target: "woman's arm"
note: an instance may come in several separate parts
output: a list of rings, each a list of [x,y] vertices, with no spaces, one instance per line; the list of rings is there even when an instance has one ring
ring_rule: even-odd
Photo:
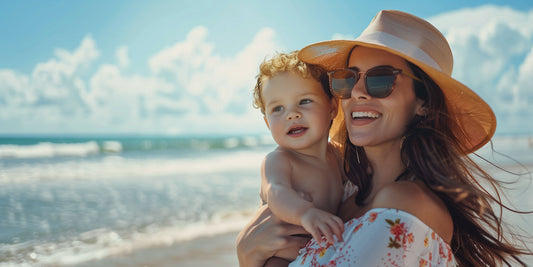
[[[293,250],[297,253],[298,250],[306,244],[309,239],[291,235],[306,234],[305,230],[301,227],[283,222],[274,216],[265,204],[257,211],[252,219],[239,234],[237,240],[237,254],[240,267],[246,267],[263,266],[267,260],[280,250]]]

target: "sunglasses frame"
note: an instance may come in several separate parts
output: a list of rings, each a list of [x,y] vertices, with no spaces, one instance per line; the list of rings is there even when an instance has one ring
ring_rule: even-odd
[[[367,74],[372,71],[385,69],[390,70],[394,78],[393,84],[396,80],[397,75],[402,74],[407,76],[417,81],[423,82],[413,74],[404,70],[395,68],[389,65],[379,65],[381,66],[376,66],[364,72],[355,67],[352,67],[334,70],[327,73],[329,78],[330,91],[336,98],[345,99],[351,98],[351,93],[353,89],[359,80],[363,77],[366,93],[372,97],[379,98],[383,98],[387,97],[391,94],[395,87],[392,87],[390,91],[384,96],[379,97],[372,94],[368,89],[367,78]],[[354,85],[352,87],[350,91],[350,96],[344,96],[339,94],[334,91],[332,85],[332,81],[334,73],[339,71],[348,71],[353,73],[355,77]],[[361,74],[365,74],[362,77]],[[382,75],[385,76],[390,76],[388,75]]]

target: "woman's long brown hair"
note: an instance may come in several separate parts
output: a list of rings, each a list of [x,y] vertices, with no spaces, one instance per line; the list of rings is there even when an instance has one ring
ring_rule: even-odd
[[[444,95],[439,87],[431,78],[415,65],[408,62],[410,68],[417,77],[421,78],[422,82],[415,81],[414,88],[416,96],[425,101],[426,116],[416,116],[407,128],[401,151],[408,175],[421,181],[445,203],[453,220],[454,230],[451,246],[456,260],[459,266],[499,266],[504,264],[511,267],[514,262],[527,266],[518,256],[523,255],[533,255],[522,238],[506,228],[500,216],[496,215],[492,205],[499,207],[499,215],[505,209],[519,213],[524,213],[511,208],[502,203],[501,197],[502,187],[496,179],[486,172],[468,156],[464,154],[465,149],[462,145],[463,136],[457,136],[449,129],[454,122],[448,115]],[[373,185],[371,168],[363,148],[351,144],[345,127],[339,122],[334,138],[344,146],[344,164],[347,175],[352,182],[360,187],[359,193],[356,197],[356,204],[364,205]],[[481,179],[491,187],[492,194],[480,184]],[[516,240],[522,240],[517,244]]]

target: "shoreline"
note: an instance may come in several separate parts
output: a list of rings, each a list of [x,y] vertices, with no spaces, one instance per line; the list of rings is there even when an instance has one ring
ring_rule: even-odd
[[[124,267],[129,266],[133,267],[137,266],[142,267],[169,267],[173,266],[188,267],[215,266],[238,266],[235,244],[238,232],[227,233],[203,237],[189,241],[177,242],[168,246],[159,246],[133,251],[129,253],[107,257],[102,259],[89,261],[84,263],[73,265],[71,266],[82,267],[96,266],[105,267]]]

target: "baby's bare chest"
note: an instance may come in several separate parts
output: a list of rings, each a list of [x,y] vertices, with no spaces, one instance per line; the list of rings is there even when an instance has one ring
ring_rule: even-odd
[[[309,195],[312,199],[316,207],[335,213],[342,198],[343,192],[343,187],[342,178],[339,170],[330,166],[313,165],[298,169],[297,173],[293,173],[293,187],[296,191]]]

